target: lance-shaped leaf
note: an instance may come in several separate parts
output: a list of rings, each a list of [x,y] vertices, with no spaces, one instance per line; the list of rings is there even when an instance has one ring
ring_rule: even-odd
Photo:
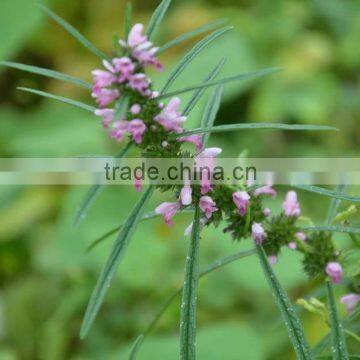
[[[204,93],[206,89],[202,88],[195,91],[194,92],[187,104],[183,112],[181,113],[185,116],[187,116],[198,102]],[[224,58],[220,60],[220,61],[216,66],[208,75],[204,80],[204,83],[214,79],[216,78],[223,66],[225,62]]]
[[[334,190],[328,190],[328,189],[312,185],[296,185],[298,186],[293,186],[299,189],[315,193],[333,198],[353,202],[360,202],[360,197],[359,197],[348,195],[340,191]]]
[[[262,268],[275,300],[283,318],[289,336],[295,351],[298,359],[312,359],[309,346],[306,339],[300,320],[286,293],[282,288],[268,261],[267,257],[261,245],[256,245],[258,255]]]
[[[18,87],[17,89],[22,91],[31,93],[54,100],[70,105],[77,107],[90,112],[93,113],[95,112],[96,108],[87,104],[74,100],[49,93],[33,89],[22,87]]]
[[[212,128],[219,110],[222,96],[223,92],[223,85],[220,85],[215,88],[213,93],[210,97],[205,107],[201,122],[201,127],[204,128]],[[209,132],[203,134],[202,138],[204,148],[208,141],[210,134]]]
[[[147,35],[150,41],[153,38],[167,11],[169,6],[170,6],[171,0],[163,0],[154,12],[150,20],[147,30]]]
[[[323,226],[319,226],[305,227],[301,229],[304,231],[322,231],[337,232],[353,234],[360,234],[360,228],[358,228],[347,226],[329,226],[325,225]]]
[[[129,360],[134,360],[139,349],[144,339],[154,328],[162,316],[166,311],[172,303],[182,292],[183,288],[181,287],[169,297],[144,332],[136,339],[132,348],[130,354]],[[200,271],[199,278],[200,279],[204,277],[210,273],[238,260],[252,255],[256,253],[256,249],[249,249],[251,250],[242,251],[222,258],[217,260]]]
[[[87,193],[78,210],[75,218],[74,225],[75,227],[79,225],[86,217],[88,211],[99,195],[104,188],[104,185],[100,184],[96,184],[91,187]],[[120,159],[124,157],[132,146],[133,144],[134,143],[130,142],[115,156],[116,159]],[[114,231],[114,233],[120,229],[118,228]],[[96,244],[96,243],[91,247],[91,248],[97,245]]]
[[[200,26],[200,27],[186,33],[182,34],[174,39],[161,46],[157,52],[157,54],[159,54],[180,43],[190,39],[201,34],[214,29],[227,22],[227,19],[220,19],[213,22]]]
[[[196,134],[215,133],[230,132],[242,130],[260,129],[275,130],[300,131],[337,131],[337,129],[333,127],[328,126],[312,125],[296,125],[276,123],[243,123],[241,124],[234,124],[215,126],[207,128],[197,128],[192,130],[186,131],[180,134],[173,134],[170,136],[174,138]]]
[[[168,98],[199,89],[206,88],[227,83],[229,82],[246,80],[253,79],[273,73],[277,72],[281,70],[280,68],[269,68],[254,72],[244,73],[223,78],[216,80],[209,81],[205,83],[198,84],[189,86],[172,92],[162,94],[156,99],[163,99]]]
[[[160,92],[160,98],[165,92],[173,83],[176,79],[185,69],[196,57],[197,55],[213,41],[228,31],[232,29],[232,27],[225,27],[215,31],[197,43],[180,61],[176,67],[171,73],[165,84]]]
[[[326,281],[326,285],[328,298],[330,318],[331,331],[332,345],[332,354],[334,360],[345,360],[349,359],[344,333],[343,326],[339,319],[336,304],[335,298],[332,285],[329,281]]]
[[[199,251],[200,229],[200,220],[201,212],[200,207],[196,205],[191,236],[187,257],[186,256],[183,290],[181,305],[180,324],[180,360],[194,360],[196,357],[196,347],[195,343],[196,339],[196,318],[197,296],[199,273]]]
[[[107,260],[98,279],[96,286],[90,298],[83,321],[79,337],[84,338],[87,334],[104,300],[107,291],[122,259],[129,244],[137,225],[141,219],[146,205],[150,198],[154,190],[154,186],[149,186],[132,210],[129,215],[117,238],[114,243]]]
[[[331,203],[328,211],[327,220],[327,225],[331,225],[335,217],[339,207],[341,200],[336,198],[331,199]],[[340,193],[344,193],[346,188],[346,185],[338,185],[337,187],[336,185],[335,191]]]
[[[125,39],[127,39],[132,25],[132,5],[130,1],[129,0],[126,4],[124,22],[124,31]]]
[[[331,332],[330,332],[313,347],[312,352],[314,356],[316,356],[320,354],[327,349],[331,342]],[[344,328],[345,327],[350,326],[352,323],[360,317],[360,306],[359,306],[350,314],[344,318],[342,322]]]
[[[87,89],[91,89],[92,85],[81,79],[65,74],[55,71],[48,69],[38,67],[19,63],[3,61],[0,61],[0,65],[9,67],[36,74],[55,79],[64,81],[69,82]]]
[[[86,48],[96,55],[102,59],[105,59],[110,60],[110,57],[100,50],[80,33],[79,31],[51,10],[45,6],[41,4],[37,4],[46,14],[61,26],[68,32],[79,42]]]

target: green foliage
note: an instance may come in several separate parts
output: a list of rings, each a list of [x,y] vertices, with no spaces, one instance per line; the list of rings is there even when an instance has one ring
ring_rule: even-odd
[[[266,255],[262,246],[257,245],[257,252],[264,273],[280,311],[295,351],[298,359],[312,359],[309,346],[305,337],[302,326],[297,314],[285,292],[282,288],[267,259]]]
[[[183,291],[181,304],[180,325],[180,359],[185,360],[194,360],[196,357],[196,324],[197,290],[199,275],[199,246],[201,226],[200,221],[201,211],[199,206],[195,206],[195,211],[191,236],[188,253],[186,258]]]
[[[81,338],[84,338],[87,334],[101,306],[106,294],[107,290],[108,289],[127,248],[138,223],[141,219],[146,205],[150,198],[154,190],[154,187],[150,186],[144,193],[129,215],[116,240],[114,243],[107,261],[100,275],[95,288],[90,298],[89,303],[84,318],[80,334]]]
[[[153,14],[150,20],[147,31],[147,35],[150,41],[151,40],[152,40],[162,21],[171,3],[171,0],[163,0],[160,4],[156,9]]]

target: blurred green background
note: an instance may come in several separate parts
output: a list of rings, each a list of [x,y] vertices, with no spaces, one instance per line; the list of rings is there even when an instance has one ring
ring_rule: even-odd
[[[91,332],[85,341],[79,341],[78,333],[87,301],[111,244],[111,240],[85,255],[86,246],[99,235],[121,222],[138,196],[133,188],[109,187],[102,194],[79,229],[72,228],[75,212],[87,189],[83,187],[50,186],[24,187],[0,187],[0,359],[122,359],[134,339],[148,324],[166,299],[181,284],[187,241],[182,234],[190,219],[190,215],[180,215],[170,230],[158,219],[140,226]],[[358,156],[360,140],[359,112],[360,18],[360,2],[355,0],[211,0],[197,1],[175,0],[156,41],[160,45],[182,33],[218,18],[227,17],[235,29],[204,52],[176,83],[178,87],[199,82],[223,55],[227,57],[224,75],[274,66],[284,67],[284,71],[252,83],[227,85],[217,124],[260,121],[268,122],[328,124],[339,127],[340,133],[240,132],[214,136],[210,143],[223,147],[225,155],[237,156],[245,147],[251,156]],[[198,323],[198,359],[292,359],[294,355],[256,258],[249,258],[235,263],[201,280],[199,292]],[[0,67],[0,157],[55,156],[61,157],[94,154],[114,154],[119,146],[108,139],[102,130],[99,119],[79,110],[16,91],[16,86],[28,86],[91,103],[90,94],[71,85]],[[99,61],[58,26],[46,18],[30,0],[0,0],[0,60],[15,61],[50,68],[90,80],[90,70],[100,66]],[[114,33],[122,37],[124,0],[48,0],[47,4],[76,27],[102,50],[110,52]],[[139,359],[177,359],[179,307],[176,300],[140,351]],[[302,272],[299,257],[285,250],[275,270],[293,300],[305,296],[318,288],[318,284],[308,282]],[[250,247],[250,242],[235,244],[219,230],[206,229],[201,244],[201,262],[203,266],[220,257]],[[322,223],[329,201],[316,195],[301,193],[303,212]],[[302,312],[310,343],[315,344],[329,329],[316,316]],[[146,23],[158,1],[132,0],[137,22]],[[193,41],[172,49],[161,58],[168,72]],[[203,101],[188,119],[187,127],[198,124]],[[347,246],[348,238],[338,235],[340,246]],[[154,75],[156,87],[167,74]],[[150,210],[164,198],[159,195],[153,199]],[[281,198],[268,204],[274,209],[280,205]],[[337,287],[339,295],[347,291],[344,287]],[[360,352],[350,340],[350,350]],[[360,189],[350,189],[355,194]]]

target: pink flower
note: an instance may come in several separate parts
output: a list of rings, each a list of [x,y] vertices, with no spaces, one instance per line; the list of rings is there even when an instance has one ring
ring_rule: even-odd
[[[127,121],[121,120],[120,121],[116,121],[113,125],[113,129],[110,134],[110,137],[115,139],[120,142],[122,141],[125,134],[128,130],[129,123]]]
[[[179,110],[180,103],[180,99],[174,96],[169,102],[167,106],[163,108],[163,110],[154,119],[161,124],[167,131],[173,131],[177,133],[183,132],[182,124],[188,119],[184,116],[181,116],[181,112]]]
[[[291,242],[288,244],[288,248],[292,250],[296,250],[297,246],[296,242]]]
[[[217,211],[218,209],[216,206],[216,204],[211,197],[207,196],[203,196],[200,198],[199,205],[199,206],[202,212],[204,212],[207,219],[211,218],[213,212]]]
[[[298,203],[297,199],[297,195],[295,191],[289,191],[286,196],[286,198],[282,205],[285,215],[291,217],[296,217],[300,216],[301,213],[299,201]]]
[[[203,146],[202,139],[203,138],[199,135],[196,134],[192,135],[181,137],[177,140],[180,142],[188,142],[192,143],[196,146],[196,150],[201,150]]]
[[[140,45],[135,49],[134,50],[132,54],[142,65],[151,65],[155,67],[155,69],[159,71],[163,71],[163,67],[159,60],[155,56],[158,49],[159,48],[153,47],[151,42],[148,42],[141,45]]]
[[[260,194],[271,195],[269,196],[275,197],[277,194],[276,190],[271,187],[272,186],[266,185],[264,186],[263,186],[254,190],[254,195],[257,196],[262,195]]]
[[[180,208],[180,203],[178,202],[165,202],[161,204],[155,209],[155,213],[163,216],[165,222],[168,226],[172,226],[173,224],[172,218]]]
[[[296,239],[303,242],[306,241],[306,237],[307,238],[305,233],[303,232],[297,232],[295,235]]]
[[[104,67],[110,72],[113,74],[117,73],[116,72],[116,69],[114,67],[109,61],[105,60],[103,60],[103,62],[102,62]]]
[[[142,180],[139,178],[135,177],[134,182],[134,184],[136,191],[141,192],[143,187],[142,186]]]
[[[180,195],[181,203],[186,206],[186,205],[190,205],[192,201],[192,188],[191,188],[189,179],[185,179],[183,188],[181,190]]]
[[[207,194],[211,189],[211,181],[210,183],[211,175],[214,171],[215,163],[215,157],[221,153],[223,149],[213,147],[215,148],[207,148],[205,149],[195,157],[196,166],[199,170],[200,174],[201,186],[201,194]]]
[[[338,262],[329,262],[327,265],[325,270],[327,275],[329,276],[334,284],[341,282],[342,278],[343,270],[341,266]]]
[[[142,73],[138,73],[138,74],[131,75],[129,79],[129,84],[131,88],[137,91],[141,94],[145,96],[147,90],[150,85],[150,82],[146,75]]]
[[[141,111],[141,106],[138,104],[133,104],[130,109],[131,113],[135,115],[139,114]]]
[[[129,80],[135,69],[135,65],[131,60],[130,58],[126,57],[123,57],[119,58],[114,58],[112,62],[116,71],[120,73],[118,80],[121,83],[127,80]]]
[[[254,222],[252,225],[252,236],[256,243],[256,244],[261,245],[264,241],[266,236],[265,231],[262,225],[258,223]]]
[[[270,255],[268,258],[268,260],[271,265],[275,265],[278,261],[278,257],[275,255]]]
[[[100,108],[104,108],[115,100],[120,96],[120,92],[116,89],[108,89],[104,88],[100,89],[94,88],[93,90],[92,97],[95,98]]]
[[[353,293],[349,293],[341,297],[340,302],[343,303],[346,307],[347,312],[350,313],[355,309],[360,301],[360,294]]]
[[[103,126],[106,128],[108,128],[113,120],[114,120],[114,110],[112,109],[98,109],[96,110],[95,111],[95,115],[103,118]]]
[[[94,87],[98,89],[99,88],[110,86],[117,80],[115,75],[107,71],[99,70],[96,70],[92,71],[92,72],[94,84]]]
[[[264,208],[263,211],[264,216],[268,217],[269,216],[271,215],[271,210],[268,208]]]
[[[132,27],[132,28],[129,33],[128,40],[128,44],[131,48],[135,48],[137,46],[142,44],[147,41],[147,36],[145,35],[143,35],[144,27],[142,24],[138,23]]]
[[[250,198],[249,194],[245,191],[236,191],[238,192],[234,192],[232,195],[233,200],[237,208],[240,215],[243,216],[246,214],[248,205],[250,200]]]
[[[142,136],[143,134],[146,130],[146,126],[142,120],[138,119],[135,119],[129,122],[128,131],[132,134],[134,141],[138,144],[140,144],[142,141]]]

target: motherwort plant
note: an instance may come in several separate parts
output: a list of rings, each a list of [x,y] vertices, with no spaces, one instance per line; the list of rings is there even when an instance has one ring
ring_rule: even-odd
[[[274,214],[262,204],[264,197],[276,198],[277,192],[271,184],[263,186],[240,183],[236,185],[213,184],[211,175],[222,148],[206,146],[210,133],[247,129],[318,130],[337,130],[328,126],[257,123],[213,126],[220,103],[224,83],[245,80],[267,75],[279,69],[273,68],[219,78],[225,60],[221,58],[202,83],[176,90],[170,90],[175,80],[203,49],[232,29],[230,26],[219,28],[224,21],[207,24],[158,47],[153,44],[154,36],[170,4],[170,0],[163,0],[154,13],[147,27],[139,23],[132,24],[130,4],[126,9],[124,38],[117,41],[111,57],[99,50],[73,27],[47,8],[40,6],[44,11],[101,60],[101,68],[94,70],[92,84],[74,77],[53,71],[23,64],[4,62],[0,64],[70,82],[88,89],[97,105],[95,107],[70,99],[28,88],[19,89],[82,108],[101,118],[104,130],[114,142],[125,143],[117,157],[124,157],[131,147],[136,147],[142,157],[186,159],[191,158],[208,169],[208,176],[202,176],[200,184],[192,183],[191,175],[180,185],[150,185],[144,190],[140,179],[136,179],[134,184],[141,196],[122,226],[106,234],[95,242],[92,247],[116,231],[118,234],[89,301],[81,331],[81,338],[85,337],[94,321],[138,223],[161,214],[167,226],[171,226],[177,213],[183,211],[194,212],[193,222],[183,231],[190,237],[182,291],[180,327],[180,359],[195,359],[196,313],[198,279],[209,272],[245,256],[257,255],[283,319],[298,359],[312,359],[330,343],[328,337],[311,351],[306,339],[300,320],[289,299],[272,270],[272,265],[279,261],[282,248],[287,247],[302,254],[303,269],[310,278],[322,278],[326,284],[329,307],[329,323],[331,327],[332,354],[334,359],[349,359],[343,325],[339,319],[332,285],[340,283],[347,276],[351,291],[341,299],[350,312],[355,312],[360,299],[360,270],[350,273],[345,273],[346,252],[337,249],[332,238],[332,232],[345,232],[354,239],[360,233],[360,229],[348,226],[348,212],[337,214],[340,200],[359,202],[360,198],[347,195],[342,187],[332,190],[311,186],[300,186],[302,190],[310,191],[333,198],[326,226],[300,227],[301,208],[296,191],[288,191],[278,213]],[[203,228],[208,226],[222,227],[224,232],[230,234],[234,241],[252,241],[255,249],[221,259],[203,271],[199,270],[200,233]],[[161,89],[155,89],[145,70],[151,66],[157,71],[164,70],[159,58],[163,52],[183,41],[211,30],[215,30],[198,42],[177,64]],[[203,113],[200,128],[189,130],[183,129],[188,116],[207,88],[214,88]],[[169,193],[169,201],[158,205],[153,213],[145,214],[144,210],[155,189]],[[83,218],[99,192],[101,185],[95,185],[89,192],[79,211],[77,223]],[[149,328],[137,339],[129,357],[134,359],[145,336],[152,328],[176,294],[170,299]],[[189,92],[193,95],[183,107],[177,95]],[[193,152],[183,149],[183,143],[192,143]]]

